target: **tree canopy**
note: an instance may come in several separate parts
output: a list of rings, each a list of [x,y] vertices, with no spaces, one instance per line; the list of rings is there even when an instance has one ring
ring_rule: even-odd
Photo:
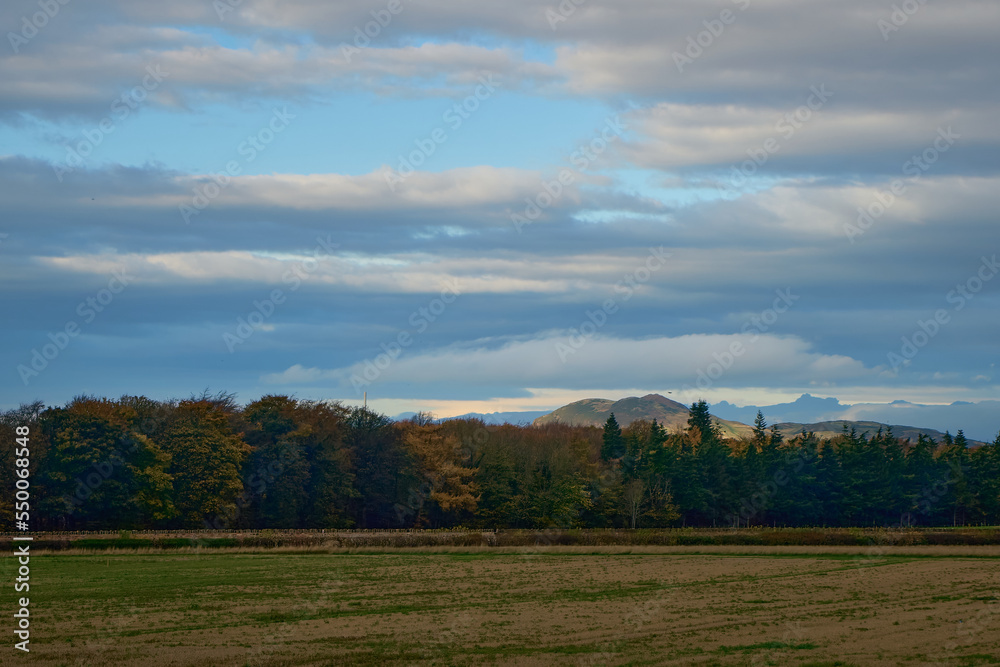
[[[136,395],[112,399],[81,396],[58,408],[34,403],[0,414],[0,458],[8,471],[14,470],[15,426],[30,425],[33,520],[38,529],[301,528],[391,528],[410,527],[553,528],[783,525],[787,526],[956,525],[1000,522],[1000,434],[992,444],[973,448],[962,431],[936,442],[921,435],[915,443],[895,437],[890,428],[862,434],[846,428],[838,437],[821,440],[811,433],[782,434],[758,414],[749,438],[724,439],[704,400],[692,404],[686,428],[668,432],[656,422],[636,421],[623,428],[612,413],[602,427],[488,425],[471,418],[438,422],[424,414],[401,422],[367,409],[270,395],[241,407],[230,394],[204,394],[180,401],[158,401]],[[13,518],[12,483],[0,494],[0,516]]]

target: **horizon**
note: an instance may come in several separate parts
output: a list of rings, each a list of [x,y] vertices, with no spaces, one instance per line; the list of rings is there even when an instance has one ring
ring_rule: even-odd
[[[1000,1],[508,0],[504,3],[445,0],[9,0],[0,6],[0,455],[9,474],[1,498],[14,651],[43,653],[52,664],[779,664],[968,663],[1000,653],[1000,634],[982,631],[999,598],[988,560],[1000,558],[1000,123]]]
[[[979,402],[956,401],[948,404],[915,403],[899,399],[886,403],[851,403],[832,396],[819,396],[806,393],[782,403],[766,405],[720,401],[706,401],[715,416],[725,420],[750,425],[754,420],[754,411],[762,411],[768,423],[810,424],[845,421],[924,429],[943,433],[963,431],[972,440],[983,443],[993,442],[1000,432],[1000,424],[994,418],[1000,401],[990,400]],[[657,391],[637,391],[608,396],[587,395],[558,405],[545,404],[529,409],[488,410],[496,404],[488,402],[472,403],[486,409],[455,409],[437,412],[425,403],[416,409],[404,402],[386,401],[375,398],[367,402],[336,398],[308,399],[278,392],[270,395],[288,396],[297,400],[314,400],[342,405],[349,408],[367,407],[396,421],[402,421],[420,413],[428,413],[437,421],[468,417],[476,418],[497,417],[503,420],[495,423],[523,423],[507,419],[511,415],[533,414],[531,421],[569,405],[588,400],[616,401],[652,397],[664,398],[689,409],[694,402],[706,399],[699,397],[686,401],[682,397],[664,394]],[[222,391],[213,393],[232,396],[237,405],[246,406],[264,397],[242,399],[235,393]],[[182,397],[149,397],[158,401],[188,400]],[[207,387],[200,395],[214,395]],[[200,394],[189,393],[187,398],[196,399]],[[46,407],[58,407],[47,402]]]
[[[1000,398],[996,367],[998,152],[997,72],[977,65],[1000,51],[991,31],[997,9],[976,0],[924,6],[898,26],[891,9],[862,2],[816,7],[792,3],[588,3],[561,9],[521,0],[502,16],[489,6],[400,6],[388,15],[361,2],[272,6],[193,2],[141,7],[110,0],[99,10],[70,4],[32,31],[16,3],[0,8],[9,46],[0,55],[0,203],[0,300],[9,320],[0,354],[0,407],[38,400],[57,405],[80,393],[185,396],[195,387],[225,387],[244,399],[274,393],[360,403],[365,390],[384,413],[426,410],[440,414],[550,409],[584,397],[671,391],[676,400],[773,406],[810,392],[854,404],[903,400],[928,406]]]

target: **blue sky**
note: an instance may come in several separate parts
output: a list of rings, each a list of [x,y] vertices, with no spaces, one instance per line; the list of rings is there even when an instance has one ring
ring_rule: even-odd
[[[58,404],[82,393],[182,397],[205,389],[234,391],[245,402],[271,392],[357,403],[367,389],[370,404],[391,414],[426,409],[438,414],[549,409],[577,399],[672,391],[675,398],[761,405],[792,400],[804,392],[858,403],[979,401],[998,398],[998,226],[998,72],[1000,9],[995,2],[912,3],[910,15],[888,3],[770,0],[462,3],[422,0],[394,2],[243,1],[227,12],[204,0],[164,3],[70,2],[42,20],[38,3],[18,0],[0,9],[0,302],[6,319],[0,356],[0,406],[35,400]],[[361,49],[354,40],[366,27],[375,36]]]

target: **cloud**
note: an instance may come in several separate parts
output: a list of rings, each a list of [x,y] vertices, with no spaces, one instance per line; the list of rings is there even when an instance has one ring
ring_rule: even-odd
[[[220,103],[245,103],[252,98],[302,103],[349,90],[370,90],[384,96],[464,97],[472,93],[483,76],[491,76],[497,87],[508,92],[529,85],[547,85],[560,77],[549,64],[525,61],[522,55],[506,47],[491,48],[459,43],[425,43],[413,46],[370,48],[348,60],[340,48],[259,41],[243,46],[222,46],[201,34],[174,29],[103,26],[92,32],[80,32],[40,50],[26,51],[15,56],[0,57],[0,84],[6,92],[0,103],[0,118],[14,123],[22,113],[46,119],[85,118],[95,120],[108,116],[116,99],[142,83],[151,67],[162,74],[162,84],[142,100],[143,105],[177,109]]]
[[[997,3],[976,0],[926,4],[885,40],[877,25],[893,8],[856,0],[842,2],[589,0],[553,26],[551,0],[512,0],[507,4],[408,0],[359,52],[343,50],[385,5],[360,1],[252,0],[220,16],[207,0],[153,3],[97,0],[68,4],[23,49],[0,51],[0,142],[0,201],[4,208],[0,303],[14,325],[4,352],[8,368],[57,328],[122,265],[137,276],[134,283],[59,362],[76,374],[62,381],[56,370],[44,379],[72,394],[100,367],[103,386],[129,392],[139,356],[154,355],[160,372],[180,383],[233,381],[233,389],[267,391],[260,375],[293,368],[273,380],[354,394],[348,377],[448,281],[459,280],[464,296],[386,371],[379,384],[395,396],[523,397],[531,386],[573,393],[607,383],[609,392],[693,381],[784,288],[802,297],[709,392],[779,392],[831,383],[858,392],[919,385],[926,394],[986,391],[995,344],[996,285],[983,289],[897,378],[878,374],[888,352],[946,302],[946,295],[996,249],[1000,87]],[[391,189],[384,178],[400,150],[409,150],[485,72],[495,73],[503,94],[423,167]],[[220,363],[221,335],[305,260],[321,237],[340,246],[239,352]],[[53,168],[123,93],[140,84],[151,65],[169,73],[125,127],[61,181]],[[628,132],[518,234],[510,218],[542,194],[575,149],[612,113],[629,125]],[[562,365],[554,344],[634,273],[652,246],[673,254],[594,339]],[[211,195],[212,171],[241,156],[236,142],[276,105],[303,114],[286,140]],[[680,73],[673,58],[726,9],[736,18]],[[917,179],[904,170],[950,124],[961,139]],[[811,86],[825,86],[834,95],[789,137],[778,122],[807,102]],[[774,137],[781,147],[740,184],[732,174]],[[24,5],[0,6],[0,25],[20,26]],[[847,235],[860,210],[878,212],[861,235]],[[198,195],[205,206],[185,222],[180,210]],[[885,197],[896,178],[906,178],[904,194]]]
[[[620,148],[619,157],[632,166],[669,170],[721,167],[724,178],[739,185],[752,177],[791,172],[819,174],[851,172],[865,174],[880,172],[901,173],[904,163],[938,144],[948,156],[932,162],[936,173],[956,170],[953,155],[967,146],[1000,145],[1000,133],[993,122],[999,107],[957,110],[911,109],[900,110],[854,109],[838,104],[848,91],[816,86],[802,88],[798,102],[785,107],[662,103],[626,114],[636,138]]]
[[[376,256],[352,253],[328,254],[333,236],[318,239],[312,252],[278,257],[241,251],[180,253],[77,255],[62,257],[37,257],[37,261],[60,272],[105,275],[123,268],[136,277],[137,284],[209,284],[219,282],[257,283],[297,289],[302,282],[323,290],[410,294],[433,293],[453,287],[461,293],[564,293],[599,285],[609,287],[618,276],[616,269],[634,264],[634,258],[613,257],[576,258],[564,258],[540,266],[524,259],[450,259],[424,255]]]
[[[559,47],[555,65],[567,75],[569,87],[578,94],[643,96],[648,99],[745,104],[796,104],[804,86],[825,83],[833,90],[852,91],[846,103],[853,107],[944,109],[997,100],[997,73],[977,64],[985,62],[979,52],[999,14],[994,3],[966,0],[942,5],[924,4],[899,33],[884,41],[877,22],[890,16],[893,8],[855,0],[835,4],[779,0],[765,3],[726,3],[710,6],[693,1],[654,5],[648,2],[588,3],[605,8],[600,33],[596,34],[597,13],[582,13],[559,27],[560,36],[573,36],[575,42]],[[735,19],[717,36],[708,35],[703,53],[679,72],[673,53],[686,54],[689,44],[728,8]],[[951,76],[960,70],[964,77]]]
[[[754,384],[769,379],[789,385],[807,385],[819,377],[831,382],[853,382],[877,376],[877,371],[848,356],[817,354],[808,342],[791,336],[757,335],[694,335],[633,340],[596,336],[577,347],[570,335],[551,332],[535,339],[506,341],[488,340],[456,345],[412,355],[403,355],[375,373],[370,360],[339,369],[323,370],[295,365],[283,372],[263,376],[262,382],[277,384],[322,380],[334,380],[342,390],[354,386],[354,379],[375,375],[384,395],[386,386],[427,385],[437,386],[486,384],[523,387],[557,387],[575,389],[600,385],[611,390],[637,386],[679,387],[697,384],[703,375],[709,387],[723,382],[728,387]],[[746,351],[734,358],[730,351],[737,342]]]

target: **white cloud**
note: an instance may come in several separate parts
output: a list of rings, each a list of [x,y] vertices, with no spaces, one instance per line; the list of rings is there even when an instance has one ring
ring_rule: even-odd
[[[484,293],[496,294],[526,292],[561,294],[598,289],[610,292],[623,273],[644,265],[645,256],[606,255],[546,257],[543,263],[528,257],[444,257],[423,253],[380,255],[340,252],[331,255],[319,244],[313,250],[302,253],[254,253],[245,251],[197,252],[150,254],[103,254],[37,258],[42,264],[67,272],[103,275],[125,268],[137,283],[164,284],[191,282],[204,284],[222,281],[269,284],[288,288],[301,282],[338,290],[346,288],[367,292],[402,293],[433,293],[454,284],[461,294]],[[324,235],[321,240],[332,243],[333,235]]]
[[[225,187],[219,188],[207,176],[195,175],[175,177],[175,193],[150,196],[112,195],[102,201],[109,206],[147,208],[186,206],[196,210],[189,215],[195,221],[205,207],[273,207],[310,211],[323,210],[366,211],[428,210],[505,204],[538,194],[541,177],[537,172],[508,168],[481,166],[454,169],[442,172],[415,172],[400,183],[393,181],[394,191],[386,178],[387,166],[378,171],[358,176],[333,173],[321,174],[276,174],[233,177]],[[573,187],[568,187],[559,204],[567,205],[579,200]],[[218,193],[212,198],[195,200],[198,194],[206,192],[206,185],[211,185],[209,192]],[[178,211],[178,223],[183,222]]]
[[[850,90],[817,87],[828,100],[823,105],[805,84],[794,102],[784,107],[662,103],[627,114],[627,121],[637,138],[621,147],[620,154],[631,164],[645,168],[671,169],[718,165],[740,169],[747,175],[771,171],[767,164],[791,157],[809,157],[817,160],[817,169],[823,169],[822,162],[839,157],[866,156],[874,151],[897,153],[900,165],[938,140],[938,129],[952,128],[961,145],[999,140],[1000,133],[994,121],[998,110],[993,104],[981,109],[950,110],[946,112],[929,109],[882,110],[853,108],[840,102]],[[804,105],[811,99],[814,110]]]
[[[260,41],[245,47],[222,46],[197,33],[173,29],[100,27],[93,33],[72,34],[42,50],[26,51],[15,57],[0,58],[0,85],[5,90],[5,104],[47,116],[105,114],[122,87],[140,85],[149,65],[164,73],[164,82],[147,103],[176,107],[194,104],[277,97],[296,100],[352,89],[371,89],[385,96],[429,96],[464,97],[473,93],[481,77],[489,75],[501,90],[514,90],[527,85],[549,85],[560,76],[547,64],[525,61],[520,53],[505,47],[492,48],[462,43],[424,43],[412,46],[368,48],[348,61],[340,48]]]
[[[802,386],[819,377],[831,382],[854,382],[873,377],[877,371],[848,356],[817,354],[805,340],[789,336],[759,335],[694,335],[633,340],[593,336],[577,348],[569,335],[550,332],[539,338],[507,342],[486,340],[410,355],[403,354],[377,374],[377,382],[426,384],[503,385],[522,387],[560,387],[568,389],[595,386],[595,379],[609,389],[639,386],[657,386],[679,389],[684,386],[755,386],[764,378],[792,386]],[[368,363],[361,362],[345,368],[318,371],[295,366],[284,372],[264,376],[263,381],[270,383],[292,383],[304,373],[315,379],[334,380],[342,387],[352,387],[352,376],[364,377]],[[733,357],[728,350],[737,343],[746,351]]]

